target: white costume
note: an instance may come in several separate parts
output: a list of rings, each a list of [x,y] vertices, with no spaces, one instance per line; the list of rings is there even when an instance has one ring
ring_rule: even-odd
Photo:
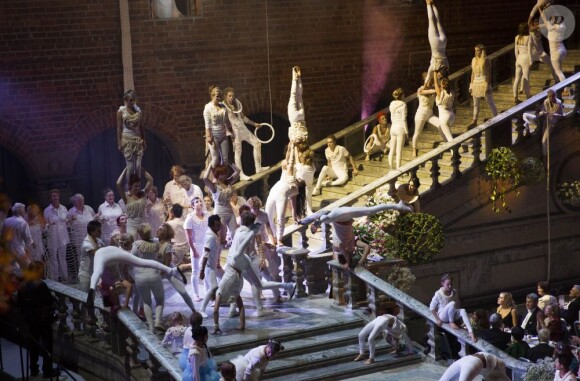
[[[33,243],[31,251],[31,256],[33,261],[44,261],[45,252],[43,238],[43,233],[44,227],[40,225],[38,221],[38,217],[35,217],[34,220],[28,222],[31,237]]]
[[[307,201],[306,210],[306,214],[312,214],[312,195],[314,188],[314,181],[315,169],[313,165],[308,165],[297,161],[295,164],[295,177],[304,181],[306,185],[306,203]]]
[[[532,62],[540,61],[547,65],[549,68],[555,81],[559,80],[558,76],[554,70],[554,68],[552,65],[550,57],[544,50],[542,43],[542,35],[539,29],[530,32],[530,57]]]
[[[118,263],[124,263],[138,267],[154,269],[164,274],[175,289],[181,295],[185,302],[192,311],[196,311],[193,303],[186,290],[184,285],[181,280],[182,278],[181,274],[177,268],[171,268],[162,264],[155,260],[147,260],[136,256],[117,247],[111,246],[107,246],[96,251],[94,258],[94,264],[87,303],[87,307],[92,307],[94,300],[94,291],[103,273],[105,267]]]
[[[485,58],[484,65],[477,65],[478,58],[474,57],[472,60],[472,74],[470,88],[473,99],[474,106],[473,115],[473,120],[477,120],[479,114],[480,102],[481,98],[485,98],[493,116],[496,116],[498,112],[494,102],[490,76],[491,72],[491,64],[488,58]]]
[[[264,251],[264,256],[268,263],[268,267],[261,272],[261,274],[266,280],[278,282],[281,281],[280,270],[281,261],[274,247],[266,244],[269,240],[266,228],[266,224],[269,224],[269,218],[266,212],[260,211],[256,214],[256,223],[260,223],[261,227],[258,233],[260,235],[262,242],[261,248],[257,248]],[[277,299],[281,295],[277,289],[272,289],[275,298]],[[259,269],[255,272],[260,273]],[[254,259],[252,263],[256,263]]]
[[[199,269],[200,260],[204,255],[204,241],[206,238],[206,234],[209,230],[208,225],[209,212],[202,212],[202,216],[198,217],[194,211],[187,215],[183,224],[186,234],[193,245],[190,249],[190,254],[192,266],[191,282],[195,297],[199,298],[199,277],[200,267]],[[210,286],[209,280],[207,274],[204,281],[206,293]]]
[[[171,226],[174,232],[174,237],[172,241],[173,242],[174,254],[172,257],[171,262],[172,266],[176,266],[183,263],[185,257],[190,253],[190,249],[186,233],[184,227],[184,221],[180,218],[175,218],[166,222],[170,226]]]
[[[439,380],[440,381],[473,381],[479,374],[483,375],[486,381],[509,381],[510,379],[506,373],[506,368],[505,364],[502,360],[491,354],[478,351],[477,356],[483,356],[485,360],[485,365],[479,357],[472,355],[466,356],[456,361],[447,369]]]
[[[359,350],[359,355],[364,355],[365,351],[365,342],[368,336],[369,359],[374,359],[375,355],[375,339],[382,331],[384,335],[390,335],[398,340],[404,335],[407,329],[405,324],[400,321],[397,317],[389,314],[385,314],[380,316],[379,316],[367,324],[361,331],[358,336]]]
[[[212,101],[205,105],[203,113],[205,124],[205,129],[210,131],[213,138],[213,144],[209,145],[208,146],[212,159],[211,165],[213,169],[222,163],[226,164],[229,163],[228,157],[229,153],[229,146],[227,136],[228,129],[225,124],[229,123],[227,114],[226,107],[221,104],[219,106],[215,106]]]
[[[78,273],[79,288],[81,291],[88,292],[90,285],[90,281],[93,271],[93,260],[95,252],[100,248],[104,246],[103,240],[99,239],[98,237],[96,241],[89,235],[86,235],[82,243],[80,254],[80,263]]]
[[[177,7],[174,0],[155,0],[151,3],[153,14],[154,16],[161,19],[167,19],[183,17],[183,16]]]
[[[446,49],[447,39],[443,28],[440,21],[440,17],[437,9],[434,4],[427,4],[427,10],[429,22],[428,33],[428,37],[432,54],[430,64],[427,73],[427,77],[425,83],[429,82],[434,74],[434,71],[439,69],[444,66],[449,70],[449,63],[446,54]]]
[[[44,211],[44,219],[47,225],[47,239],[49,267],[48,268],[48,277],[53,280],[68,280],[69,277],[67,268],[66,257],[66,249],[69,242],[69,236],[66,223],[67,215],[67,210],[62,204],[55,208],[50,204]]]
[[[387,149],[390,138],[389,128],[388,126],[383,129],[379,123],[374,128],[372,133],[368,139],[372,138],[372,146],[367,148],[367,156],[373,155],[377,153],[385,153]]]
[[[67,213],[67,220],[69,221],[70,235],[70,240],[74,247],[74,255],[72,263],[68,263],[71,274],[78,274],[78,264],[81,253],[81,249],[84,240],[87,234],[87,224],[94,219],[95,215],[93,208],[85,204],[82,211],[77,210],[76,207],[72,207]]]
[[[127,232],[132,235],[134,239],[138,239],[137,230],[141,224],[148,224],[146,205],[147,201],[146,198],[139,198],[132,196],[127,196],[126,212],[127,216]]]
[[[459,309],[459,301],[457,296],[457,292],[454,288],[450,295],[446,295],[441,287],[435,293],[430,304],[429,308],[432,312],[436,310],[441,321],[447,323],[451,323],[461,317],[469,333],[473,332],[473,330],[470,321],[465,309]]]
[[[234,191],[231,186],[223,187],[219,184],[215,184],[216,192],[211,192],[212,197],[214,201],[215,208],[213,213],[220,216],[221,222],[226,226],[231,238],[233,239],[235,232],[237,228],[237,223],[233,209],[230,202]]]
[[[245,356],[240,356],[230,361],[235,365],[236,373],[236,381],[248,380],[249,381],[259,381],[265,371],[268,364],[269,360],[265,353],[266,345],[262,345],[251,350]]]
[[[530,87],[529,83],[530,67],[532,62],[530,56],[530,36],[518,36],[515,37],[515,48],[516,64],[515,77],[513,85],[513,94],[514,98],[518,98],[518,89],[520,81],[523,79],[523,86],[527,98],[531,97]]]
[[[174,180],[170,180],[165,186],[163,196],[163,200],[169,200],[171,204],[180,203],[181,199],[181,194],[182,188],[180,184],[176,181]]]
[[[165,207],[161,199],[157,198],[153,203],[147,196],[146,206],[147,220],[151,227],[151,232],[156,232],[166,219]]]
[[[290,124],[288,134],[290,141],[307,141],[308,137],[308,133],[305,120],[305,115],[304,106],[302,98],[303,87],[302,84],[301,77],[296,77],[294,70],[288,107],[288,117]]]
[[[143,140],[141,137],[141,121],[142,115],[141,110],[135,103],[133,106],[136,112],[131,111],[129,107],[125,106],[121,106],[118,111],[121,115],[123,128],[122,131],[121,144],[124,157],[125,157],[127,170],[126,174],[128,182],[131,175],[134,174],[141,175],[141,165],[144,149]]]
[[[225,104],[228,112],[228,117],[231,123],[234,134],[234,140],[233,144],[234,148],[234,158],[236,166],[241,170],[240,177],[243,172],[242,162],[241,158],[242,154],[242,142],[245,141],[253,146],[253,156],[255,165],[256,173],[262,172],[261,157],[261,144],[255,135],[249,131],[245,124],[256,124],[245,116],[242,111],[242,105],[238,99],[234,99],[234,105]]]
[[[331,166],[325,165],[321,171],[315,189],[320,189],[327,176],[335,180],[333,180],[330,185],[337,186],[345,184],[348,180],[348,158],[350,155],[347,149],[337,144],[332,152],[328,146],[325,150],[325,158],[330,162]]]
[[[426,123],[428,122],[434,126],[436,126],[441,132],[439,119],[433,114],[433,107],[435,103],[435,94],[430,94],[424,95],[420,93],[424,90],[424,86],[421,86],[417,91],[417,96],[419,105],[416,112],[414,120],[415,127],[414,134],[412,140],[412,146],[416,148],[418,139]]]
[[[551,134],[558,120],[562,118],[563,114],[563,106],[561,101],[557,98],[555,103],[550,102],[548,97],[544,102],[542,106],[542,112],[547,120],[544,121],[542,126],[540,126],[542,129],[542,150],[544,157],[547,153],[548,139],[548,135]],[[529,123],[538,124],[539,120],[535,113],[524,113],[522,117],[525,121],[524,126],[526,130],[529,130]]]
[[[196,197],[203,201],[203,193],[200,187],[192,183],[188,190],[181,188],[177,201],[175,202],[183,206],[183,215],[187,215],[192,210],[191,206],[193,201]]]
[[[560,375],[560,371],[558,370],[556,370],[555,374],[554,381],[576,381],[577,379],[573,371],[571,370],[566,373],[562,378]]]
[[[218,288],[218,279],[221,280],[224,274],[223,270],[218,269],[222,247],[220,238],[212,229],[207,229],[207,233],[206,233],[202,251],[200,252],[207,261],[204,273],[205,281],[206,283],[204,300],[200,309],[201,313],[205,313],[206,308],[213,294]]]
[[[113,203],[112,205],[105,201],[104,203],[99,206],[98,211],[101,215],[99,221],[102,225],[102,231],[101,238],[105,245],[109,244],[112,232],[117,228],[117,218],[123,214],[123,210],[121,208],[117,203]]]
[[[281,178],[270,190],[265,206],[265,211],[269,218],[269,223],[272,230],[276,235],[277,240],[281,241],[284,232],[286,211],[288,200],[298,194],[298,189],[295,176],[284,176],[284,170]],[[277,227],[274,221],[274,217],[276,217]]]
[[[400,167],[402,155],[402,149],[405,142],[405,136],[408,135],[407,120],[407,106],[405,102],[399,100],[395,100],[391,102],[389,107],[390,111],[392,124],[390,133],[391,135],[389,157],[388,155],[389,167],[392,169],[397,169]],[[396,151],[396,167],[393,167],[393,156]]]
[[[563,72],[562,65],[563,61],[567,55],[567,51],[563,43],[564,38],[565,40],[566,28],[563,23],[559,24],[553,24],[549,23],[546,25],[548,29],[548,36],[550,52],[550,56],[552,65],[560,81],[563,81],[566,77]]]
[[[455,115],[453,110],[454,98],[453,93],[449,93],[444,89],[442,89],[440,95],[436,97],[436,103],[438,107],[439,117],[439,125],[440,131],[445,137],[447,141],[451,141],[453,138],[450,128],[454,123],[455,119]]]

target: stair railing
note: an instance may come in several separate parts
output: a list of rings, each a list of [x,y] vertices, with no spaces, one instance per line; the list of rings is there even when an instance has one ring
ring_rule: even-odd
[[[132,372],[136,372],[133,365],[139,365],[153,374],[151,378],[167,376],[174,380],[178,381],[182,380],[182,372],[179,366],[177,358],[166,348],[162,346],[158,337],[153,334],[145,323],[140,320],[138,316],[129,310],[119,310],[115,318],[111,317],[109,308],[103,306],[101,298],[95,298],[95,307],[107,322],[110,328],[108,332],[101,333],[97,329],[95,321],[91,321],[85,311],[86,307],[87,293],[55,281],[45,280],[50,289],[60,301],[60,307],[57,334],[61,337],[65,337],[75,345],[79,345],[79,338],[84,337],[91,347],[119,357],[124,360],[116,362],[125,365],[119,367],[125,374],[123,379],[130,379]],[[144,348],[146,353],[140,351]],[[72,310],[68,311],[71,304]],[[64,359],[60,359],[61,364]]]
[[[442,186],[439,177],[440,163],[445,152],[452,152],[451,164],[452,170],[451,178],[447,181],[452,181],[462,176],[463,173],[477,167],[482,161],[482,153],[485,157],[493,148],[502,147],[509,147],[520,142],[528,137],[524,135],[524,127],[523,116],[524,112],[534,112],[542,103],[548,94],[546,89],[529,99],[494,117],[448,142],[441,144],[436,148],[407,163],[396,170],[392,170],[384,176],[324,207],[323,210],[330,210],[347,205],[351,205],[364,196],[372,195],[377,188],[389,185],[389,194],[396,194],[395,184],[400,177],[410,175],[411,179],[417,176],[418,169],[430,165],[430,175],[432,182],[429,189],[422,192],[422,196]],[[580,89],[580,72],[549,88],[559,94],[567,87]],[[286,228],[284,238],[288,239],[293,233],[300,233],[304,238],[306,226],[294,226]],[[460,149],[465,154],[471,154],[474,160],[469,167],[461,169],[461,160]],[[515,123],[517,138],[513,142],[512,131]],[[576,99],[575,111],[579,110],[579,98],[577,94]],[[485,154],[481,150],[483,138],[485,141]],[[576,113],[571,111],[568,117]]]
[[[406,314],[411,311],[423,318],[430,327],[428,335],[431,348],[431,355],[435,354],[435,339],[436,329],[442,329],[448,334],[456,337],[463,347],[471,347],[470,351],[465,354],[473,353],[472,349],[492,354],[501,359],[505,362],[507,368],[511,369],[511,379],[515,381],[518,380],[523,380],[528,368],[531,364],[514,358],[498,348],[484,340],[480,339],[474,343],[469,337],[465,330],[457,330],[450,327],[446,322],[439,328],[432,313],[427,306],[378,277],[363,267],[360,266],[349,272],[354,274],[357,278],[366,284],[368,292],[376,294],[383,294],[397,302],[398,305],[403,307],[403,313]],[[338,262],[333,261],[333,271],[343,271]]]

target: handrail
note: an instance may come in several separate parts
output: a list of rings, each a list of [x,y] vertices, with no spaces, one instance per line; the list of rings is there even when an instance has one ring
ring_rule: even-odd
[[[497,126],[502,127],[506,122],[511,125],[512,119],[521,115],[525,111],[532,108],[538,103],[543,101],[547,95],[548,89],[537,94],[529,99],[494,117],[448,142],[441,144],[436,148],[405,164],[397,170],[392,170],[386,175],[351,193],[328,205],[320,210],[330,210],[342,206],[349,205],[361,197],[365,195],[371,194],[374,190],[387,184],[394,188],[395,181],[402,175],[409,173],[413,174],[421,167],[430,162],[435,163],[444,152],[451,150],[457,155],[460,147],[463,143],[472,139],[478,139],[486,132]],[[563,81],[551,87],[552,90],[559,92],[565,88],[580,80],[580,73],[576,73]],[[285,237],[300,231],[304,226],[291,226],[285,230]],[[454,169],[458,171],[459,162],[453,163]],[[479,161],[474,162],[479,164]]]
[[[179,381],[182,379],[182,372],[179,366],[177,358],[166,348],[161,345],[158,338],[148,329],[147,325],[140,320],[131,310],[119,310],[117,313],[117,319],[147,350],[150,355],[154,357],[157,362],[166,369],[168,373],[174,380]],[[80,303],[86,303],[87,297],[87,293],[55,281],[51,280],[44,280],[51,291],[71,299]],[[95,298],[94,303],[95,308],[108,314],[110,313],[110,309],[104,306],[100,298]]]
[[[389,107],[385,107],[364,119],[353,124],[333,134],[338,140],[351,135],[361,130],[364,126],[377,121],[377,116],[379,112],[390,114]],[[247,181],[239,182],[232,187],[236,190],[240,191],[253,184],[268,177],[275,172],[281,169],[281,162],[272,166],[267,170],[254,175]],[[469,92],[460,90],[457,83],[466,75],[471,73],[471,65],[468,65],[450,75],[449,79],[456,92],[461,94],[464,93],[469,94]],[[515,45],[512,43],[487,56],[492,63],[501,57],[513,51]],[[316,151],[323,149],[326,145],[326,138],[325,138],[309,146],[311,150]],[[405,97],[404,102],[408,104],[417,100],[417,92]],[[497,76],[492,79],[492,85],[496,85],[502,80],[497,80]],[[465,101],[456,96],[455,103]]]
[[[406,308],[413,311],[421,316],[435,326],[437,323],[432,313],[427,306],[391,285],[387,282],[376,276],[362,266],[358,266],[353,270],[356,276],[367,284],[370,285],[382,293],[395,300]],[[446,323],[439,327],[444,330],[449,334],[454,336],[461,341],[475,348],[479,351],[490,353],[503,360],[508,368],[516,371],[521,374],[526,372],[531,363],[518,360],[510,356],[506,353],[483,339],[479,339],[477,342],[473,342],[465,331],[453,329]],[[336,266],[340,266],[337,261],[332,261]]]

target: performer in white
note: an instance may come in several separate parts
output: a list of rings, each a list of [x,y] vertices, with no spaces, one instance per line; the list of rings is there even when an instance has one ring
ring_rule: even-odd
[[[290,144],[301,142],[306,142],[308,138],[308,131],[306,126],[305,117],[304,105],[302,97],[303,89],[301,78],[301,72],[300,67],[296,66],[292,68],[292,80],[291,91],[288,106],[288,117],[290,124],[288,135],[290,140]]]
[[[506,366],[504,361],[491,354],[483,352],[479,352],[472,355],[466,356],[456,361],[447,369],[439,380],[440,381],[474,381],[479,374],[483,375],[485,380],[504,381],[509,381],[510,379],[506,373]]]
[[[165,276],[180,295],[191,310],[195,312],[195,308],[185,288],[187,280],[185,276],[178,267],[171,268],[162,264],[155,260],[149,260],[140,258],[131,254],[129,251],[132,247],[134,240],[130,234],[125,233],[121,235],[119,241],[120,247],[110,246],[104,247],[97,250],[94,257],[94,264],[93,273],[91,277],[90,286],[87,299],[87,307],[92,308],[94,304],[95,289],[103,273],[105,267],[118,263],[123,263],[135,266],[155,269],[161,272]]]
[[[180,203],[182,191],[182,187],[179,181],[180,177],[185,174],[183,167],[179,165],[172,165],[170,172],[171,180],[165,184],[163,195],[163,202],[165,206],[167,212],[171,206],[176,203]]]
[[[320,194],[322,186],[339,186],[345,184],[348,180],[348,172],[347,161],[351,164],[353,169],[352,172],[353,176],[359,175],[354,160],[346,148],[336,144],[336,137],[330,134],[327,138],[327,147],[325,150],[325,156],[327,160],[327,165],[323,167],[319,175],[316,187],[314,189],[312,195],[315,196]]]
[[[392,122],[390,134],[391,135],[390,144],[390,149],[388,159],[390,169],[399,169],[402,158],[402,148],[408,135],[407,118],[407,104],[403,101],[404,97],[404,92],[402,88],[398,88],[392,94],[394,99],[389,106]],[[395,163],[397,164],[393,168],[393,156],[396,153]]]
[[[377,205],[369,207],[339,207],[332,210],[322,210],[300,221],[299,224],[306,225],[311,224],[311,232],[314,234],[322,223],[328,224],[332,224],[333,244],[333,251],[337,259],[345,269],[350,267],[353,255],[355,250],[355,246],[362,247],[365,251],[358,264],[363,264],[366,259],[366,255],[370,252],[370,247],[365,243],[359,240],[355,240],[354,232],[352,224],[355,218],[372,215],[387,210],[395,210],[401,212],[411,212],[414,210],[402,201],[398,203],[389,203]]]
[[[383,112],[379,112],[377,115],[377,119],[378,123],[373,129],[372,133],[367,139],[365,147],[366,156],[365,158],[366,162],[371,160],[371,156],[377,153],[381,153],[381,157],[386,154],[389,149],[388,144],[390,140],[390,129],[387,120],[386,114]]]
[[[550,57],[544,50],[542,42],[542,35],[540,31],[539,18],[535,17],[529,21],[530,49],[530,56],[532,63],[535,62],[540,61],[548,66],[556,83],[559,81],[558,75],[556,73],[552,65]],[[520,90],[521,93],[524,90],[523,87]]]
[[[449,84],[449,80],[445,77],[440,79],[438,73],[434,76],[435,82],[434,80],[436,95],[435,102],[438,107],[439,117],[439,125],[440,133],[445,137],[447,141],[451,141],[453,138],[450,128],[454,124],[455,116],[453,109],[454,99],[454,95],[451,91]]]
[[[105,245],[101,239],[102,227],[101,223],[97,221],[90,221],[87,225],[86,229],[87,233],[82,243],[79,255],[80,257],[80,263],[78,273],[79,288],[81,291],[88,292],[91,278],[93,271],[94,256],[97,250]]]
[[[486,50],[484,45],[479,44],[474,47],[475,54],[471,64],[472,68],[471,80],[469,88],[471,94],[473,98],[473,102],[474,106],[473,111],[473,121],[467,128],[472,128],[476,126],[479,113],[480,102],[481,98],[485,98],[492,114],[494,117],[498,114],[493,97],[493,90],[491,86],[491,63],[486,54]]]
[[[112,189],[108,188],[103,191],[105,202],[99,206],[98,213],[100,214],[99,221],[102,225],[102,233],[101,238],[105,244],[105,246],[109,244],[112,233],[117,227],[117,218],[123,214],[123,211],[119,205],[115,201],[115,197],[114,193]]]
[[[220,256],[222,249],[221,239],[219,235],[222,227],[219,215],[212,215],[207,219],[206,228],[206,233],[204,238],[203,251],[199,252],[203,257],[199,278],[206,281],[205,294],[200,312],[204,318],[207,318],[205,311],[210,300],[214,295],[218,288],[218,280],[222,279],[224,272],[221,268],[220,263]]]
[[[205,133],[207,146],[211,155],[211,160],[210,167],[214,168],[220,165],[225,165],[229,164],[229,146],[227,136],[228,131],[235,140],[235,136],[227,114],[226,108],[222,102],[222,90],[216,85],[211,85],[209,91],[211,101],[205,105],[203,113],[205,124]]]
[[[141,164],[144,152],[146,148],[146,143],[144,133],[144,128],[141,123],[142,117],[141,109],[136,104],[136,94],[134,90],[128,90],[123,94],[124,106],[120,107],[117,113],[117,136],[118,150],[124,155],[126,162],[126,179],[128,183],[131,175],[141,176]]]
[[[449,69],[449,63],[446,54],[446,49],[447,39],[443,28],[440,21],[440,17],[437,8],[434,3],[434,0],[426,0],[427,11],[429,23],[428,32],[428,37],[432,54],[429,69],[428,67],[427,76],[425,82],[426,83],[432,79],[435,71],[440,70],[444,67]]]
[[[266,370],[268,364],[274,355],[284,349],[280,342],[275,340],[271,340],[265,345],[259,346],[249,351],[246,355],[242,356],[241,355],[231,361],[235,368],[236,372],[236,381],[259,381]]]
[[[261,124],[252,121],[243,114],[243,107],[240,101],[235,96],[234,88],[228,87],[224,91],[226,97],[224,103],[227,109],[228,115],[234,134],[234,140],[233,144],[234,152],[234,160],[237,167],[240,168],[240,180],[250,180],[251,178],[244,173],[243,170],[241,157],[242,153],[242,142],[245,141],[253,147],[253,154],[256,172],[259,173],[268,169],[270,167],[262,167],[261,160],[261,144],[255,135],[248,130],[245,124],[251,124],[257,129],[261,128]]]
[[[406,333],[407,329],[406,325],[396,317],[400,312],[400,308],[396,306],[388,313],[378,316],[364,327],[358,335],[359,349],[359,355],[353,360],[356,362],[365,358],[365,341],[368,340],[369,354],[369,359],[363,364],[368,365],[374,364],[375,354],[375,340],[381,331],[388,342],[391,338],[390,342],[397,353],[399,352],[399,339],[405,340],[407,353],[413,353],[409,338]]]
[[[234,172],[228,179],[228,167],[221,165],[216,167],[213,171],[211,167],[207,168],[202,178],[207,188],[210,192],[214,201],[215,205],[214,213],[220,216],[222,223],[226,226],[232,240],[238,226],[234,212],[230,202],[234,192],[232,185],[239,179],[239,168],[233,164],[231,164]],[[213,181],[209,178],[212,173],[215,181]]]
[[[518,93],[518,89],[520,80],[523,80],[523,86],[527,98],[531,97],[530,85],[529,84],[530,67],[532,63],[530,56],[531,47],[530,44],[530,38],[528,30],[528,23],[521,23],[518,28],[518,34],[515,38],[515,42],[514,47],[516,59],[516,65],[515,76],[513,86],[514,103],[519,104]]]
[[[542,153],[545,158],[547,154],[549,134],[551,134],[556,124],[563,116],[563,106],[562,101],[557,98],[554,90],[550,89],[547,93],[547,98],[543,103],[541,109],[536,113],[524,113],[523,116],[525,129],[529,131],[529,123],[536,124],[542,121],[541,117],[545,117],[546,119],[542,126]]]
[[[562,65],[563,61],[568,54],[563,42],[565,38],[566,31],[566,27],[564,23],[564,17],[555,15],[551,16],[549,21],[544,12],[540,7],[540,14],[544,23],[548,30],[548,37],[551,61],[553,67],[560,81],[562,81],[567,78],[563,72]]]
[[[193,212],[187,215],[183,224],[190,249],[190,253],[192,268],[191,280],[194,293],[195,301],[200,301],[198,279],[204,279],[201,275],[199,264],[202,257],[204,257],[204,242],[208,228],[210,213],[204,211],[203,208],[204,203],[200,198],[196,197],[192,201]],[[205,287],[206,293],[210,286],[209,277],[205,277]]]
[[[433,107],[435,103],[435,90],[433,86],[433,80],[426,81],[427,73],[423,73],[424,85],[417,90],[417,94],[419,105],[416,112],[414,120],[415,126],[414,134],[412,139],[413,157],[417,157],[418,155],[417,142],[419,137],[422,132],[424,127],[427,122],[436,127],[446,140],[445,135],[441,133],[440,122],[438,117],[433,115]]]

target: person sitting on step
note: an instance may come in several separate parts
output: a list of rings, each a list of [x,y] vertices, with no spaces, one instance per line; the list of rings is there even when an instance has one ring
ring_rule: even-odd
[[[359,175],[354,160],[346,148],[336,144],[336,137],[330,134],[327,138],[327,147],[325,150],[325,156],[327,160],[327,165],[324,166],[321,171],[316,186],[313,191],[312,196],[320,195],[322,186],[335,186],[344,185],[348,180],[348,169],[347,162],[351,163],[353,169],[352,172],[353,176]]]

